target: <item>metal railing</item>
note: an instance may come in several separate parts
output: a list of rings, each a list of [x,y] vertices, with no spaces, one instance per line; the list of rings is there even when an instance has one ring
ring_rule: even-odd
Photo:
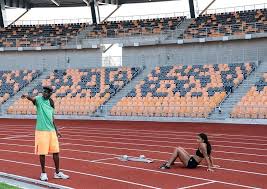
[[[92,18],[78,18],[76,19],[57,19],[41,20],[20,20],[16,21],[13,25],[19,26],[19,25],[23,26],[24,25],[45,25],[62,24],[69,24],[86,23],[91,24],[93,23]],[[8,24],[12,23],[14,21],[7,21]]]
[[[140,29],[133,30],[131,29],[121,29],[116,32],[112,29],[108,30],[104,33],[101,33],[102,31],[99,31],[101,34],[95,35],[88,33],[88,35],[82,37],[78,35],[70,37],[71,36],[45,37],[19,38],[4,38],[2,43],[7,45],[3,47],[39,47],[48,46],[46,47],[55,46],[68,46],[68,42],[72,41],[71,45],[83,45],[85,40],[93,40],[92,43],[97,44],[101,43],[103,39],[112,39],[121,40],[122,43],[130,39],[139,42],[138,39],[141,38],[143,42],[152,40],[176,40],[181,39],[185,40],[189,39],[189,40],[201,38],[205,39],[210,38],[216,39],[216,37],[222,38],[226,36],[228,37],[235,36],[239,36],[249,34],[267,34],[267,24],[256,22],[253,23],[241,24],[237,24],[214,27],[194,28],[190,28],[183,30],[177,28],[172,30],[169,28],[160,31],[154,28],[146,28],[145,32]]]
[[[180,12],[164,13],[150,14],[123,16],[116,16],[108,18],[108,21],[117,21],[130,20],[134,20],[160,18],[172,17],[185,16],[189,18],[190,16],[190,12],[188,11],[182,11]],[[51,24],[55,24],[76,23],[93,23],[92,18],[79,18],[75,19],[59,19],[39,20],[22,20],[16,21],[14,25],[32,25]],[[254,4],[241,6],[229,7],[212,9],[208,9],[205,13],[206,14],[211,14],[222,13],[233,12],[251,10],[267,8],[267,3],[264,3],[260,4]],[[101,21],[105,19],[105,17],[101,17]],[[11,23],[14,21],[7,21],[7,23]],[[200,13],[203,10],[199,10]]]
[[[217,118],[225,118],[223,119],[232,118],[267,119],[267,106],[243,105],[242,107],[242,111],[237,112],[235,110],[237,106],[233,108],[228,107],[220,109],[216,107],[207,106],[203,105],[203,106],[190,105],[186,106],[181,105],[173,106],[163,106],[165,105],[157,106],[141,106],[129,105],[121,106],[120,109],[115,109],[115,105],[110,106],[104,105],[97,106],[93,105],[74,105],[72,109],[63,109],[59,110],[56,106],[56,115],[75,116],[87,116],[96,117],[119,116],[124,116],[147,117],[159,117],[174,118],[172,117],[181,118],[210,118],[209,116],[217,112]],[[27,108],[28,109],[16,109],[16,112],[10,112],[7,114],[30,115],[35,115],[35,111]],[[91,111],[87,110],[92,107]]]
[[[215,14],[220,13],[237,12],[250,10],[261,9],[267,8],[267,3],[263,3],[261,4],[255,4],[240,6],[231,7],[219,8],[213,9],[209,9],[204,13],[207,14]]]
[[[210,27],[196,28],[190,27],[186,29],[176,29],[178,28],[173,29],[167,28],[157,31],[157,28],[152,27],[150,28],[146,28],[143,32],[141,28],[136,29],[134,28],[120,29],[116,31],[116,33],[114,29],[109,29],[104,32],[102,30],[98,31],[96,30],[92,30],[91,33],[88,33],[87,39],[113,38],[117,38],[142,37],[142,38],[152,36],[157,36],[161,38],[167,36],[167,39],[175,39],[179,38],[183,39],[200,38],[207,38],[212,36],[212,32],[213,33],[221,34],[218,37],[238,35],[252,34],[259,33],[267,33],[267,23],[254,22],[253,23],[241,24],[235,24],[219,26]],[[187,38],[187,34],[193,35]],[[99,32],[95,35],[94,32]]]

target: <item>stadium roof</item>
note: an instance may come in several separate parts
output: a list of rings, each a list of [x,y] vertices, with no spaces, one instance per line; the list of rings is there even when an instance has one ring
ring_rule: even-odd
[[[72,7],[87,6],[88,2],[90,2],[90,0],[21,0],[6,0],[5,2],[6,6],[11,7],[24,8],[28,8],[43,7],[41,8],[50,7]],[[153,2],[168,1],[172,1],[170,0],[99,0],[97,1],[101,4],[119,4],[117,5],[132,3],[142,3]]]

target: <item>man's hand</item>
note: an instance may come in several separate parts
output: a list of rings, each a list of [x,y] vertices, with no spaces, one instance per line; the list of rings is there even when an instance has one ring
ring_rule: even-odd
[[[27,95],[24,95],[24,94],[20,97],[23,99],[27,98]]]

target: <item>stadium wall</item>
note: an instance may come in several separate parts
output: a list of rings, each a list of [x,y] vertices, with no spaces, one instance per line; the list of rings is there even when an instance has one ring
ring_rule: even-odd
[[[230,63],[234,62],[255,61],[267,61],[267,38],[262,38],[260,39],[242,40],[234,41],[222,42],[224,41],[218,42],[194,43],[181,45],[175,44],[162,44],[154,46],[123,47],[122,52],[123,56],[122,63],[123,65],[132,66],[136,65],[137,61],[135,60],[137,56],[140,56],[142,60],[141,63],[147,66],[162,65],[170,65],[182,63],[183,64],[199,64]],[[136,57],[131,61],[129,61],[129,57]]]
[[[85,49],[79,50],[74,49],[70,50],[53,50],[31,51],[24,51],[20,52],[16,51],[6,51],[0,53],[0,58],[1,70],[24,69],[44,69],[42,68],[51,69],[63,69],[69,67],[75,68],[96,67],[100,67],[102,64],[102,54],[100,49]]]

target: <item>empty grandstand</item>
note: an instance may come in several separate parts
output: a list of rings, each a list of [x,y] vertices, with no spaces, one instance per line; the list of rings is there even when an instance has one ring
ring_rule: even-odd
[[[207,117],[212,111],[216,107],[225,99],[227,93],[230,93],[232,89],[238,86],[246,76],[250,74],[255,68],[255,64],[251,63],[247,63],[245,64],[234,64],[204,65],[199,65],[185,66],[187,65],[173,66],[157,67],[142,81],[124,98],[112,109],[111,114],[116,115],[133,116],[131,115],[150,116],[160,116],[171,117],[175,116],[180,117]]]
[[[40,83],[29,92],[28,95],[33,96],[41,95],[44,86],[51,86],[55,92],[52,96],[55,102],[56,110],[56,114],[71,115],[89,115],[93,113],[102,105],[118,92],[129,82],[141,72],[141,68],[130,68],[125,67],[121,68],[101,68],[79,69],[56,70],[50,74],[47,78]],[[8,108],[8,113],[23,114],[35,114],[35,109],[32,103],[24,99],[20,99]]]
[[[258,119],[256,118],[262,119],[266,119],[267,117],[267,111],[266,113],[267,107],[267,99],[266,101],[267,93],[267,74],[265,73],[261,78],[260,80],[256,82],[254,86],[248,91],[246,95],[242,97],[241,101],[235,106],[231,114],[232,118],[249,118]]]
[[[266,154],[267,86],[267,0],[238,0],[232,1],[214,0],[81,0],[0,0],[0,187],[3,182],[23,188],[58,188],[62,189],[107,188],[111,189],[126,188],[254,188],[267,188],[266,180],[267,170]],[[173,149],[179,158],[182,154],[189,159],[185,164],[187,169],[192,157],[196,158],[197,170],[180,169],[181,164],[173,163],[170,170],[158,169],[170,155]],[[43,163],[46,152],[52,152],[55,165],[54,178],[66,178],[68,174],[71,179],[52,179],[51,174],[54,169],[52,162],[48,161],[46,171]],[[208,140],[201,137],[203,131],[209,136],[212,154],[208,152]],[[40,159],[41,167],[33,156],[33,144]],[[199,164],[206,158],[207,164]],[[34,131],[34,124],[37,117],[37,125]],[[60,142],[60,156],[57,147]],[[208,160],[215,159],[215,165]],[[216,173],[206,173],[208,164],[208,170]],[[197,152],[192,151],[198,145]],[[192,156],[187,153],[197,154]]]
[[[13,65],[20,68],[22,64],[30,70],[35,69],[43,71],[34,71],[26,75],[17,75],[23,71],[11,71],[2,76],[2,86],[1,103],[7,102],[2,106],[2,110],[10,115],[23,114],[31,115],[35,113],[34,106],[18,97],[24,92],[32,96],[41,95],[42,87],[48,85],[53,87],[54,91],[53,98],[56,104],[56,115],[98,115],[116,117],[120,116],[141,117],[173,117],[214,118],[217,114],[217,108],[227,106],[224,110],[225,118],[265,118],[264,114],[255,116],[255,107],[253,116],[241,112],[243,102],[248,102],[246,91],[242,93],[243,97],[236,107],[229,105],[235,97],[235,91],[241,90],[251,78],[255,74],[264,72],[266,56],[265,40],[267,17],[265,4],[252,10],[247,9],[209,14],[209,7],[195,18],[190,8],[190,15],[183,13],[176,13],[171,16],[162,16],[134,19],[113,19],[112,14],[116,13],[117,9],[101,21],[92,16],[92,21],[84,23],[75,23],[22,25],[19,19],[8,26],[0,28],[0,48],[2,52],[3,68],[8,70]],[[119,43],[123,53],[119,63],[123,67],[101,68],[101,60],[105,59],[105,66],[107,59],[101,56],[112,47],[113,42]],[[112,45],[106,49],[101,43],[105,41]],[[31,83],[38,75],[42,75],[41,79]],[[15,83],[13,90],[6,85]],[[148,75],[138,74],[144,69]],[[21,77],[26,77],[27,81],[21,81]],[[30,6],[40,6],[34,3]],[[62,6],[69,6],[63,2]],[[135,83],[131,81],[135,78]],[[238,41],[230,41],[234,39]],[[89,66],[86,62],[90,62]],[[30,85],[23,89],[28,84]]]
[[[41,25],[17,25],[19,26],[13,25],[9,26],[5,28],[0,28],[0,47],[36,47],[49,46],[47,47],[54,46],[62,46],[66,45],[68,41],[77,36],[79,32],[85,28],[87,24],[83,23],[79,24],[63,24]]]

